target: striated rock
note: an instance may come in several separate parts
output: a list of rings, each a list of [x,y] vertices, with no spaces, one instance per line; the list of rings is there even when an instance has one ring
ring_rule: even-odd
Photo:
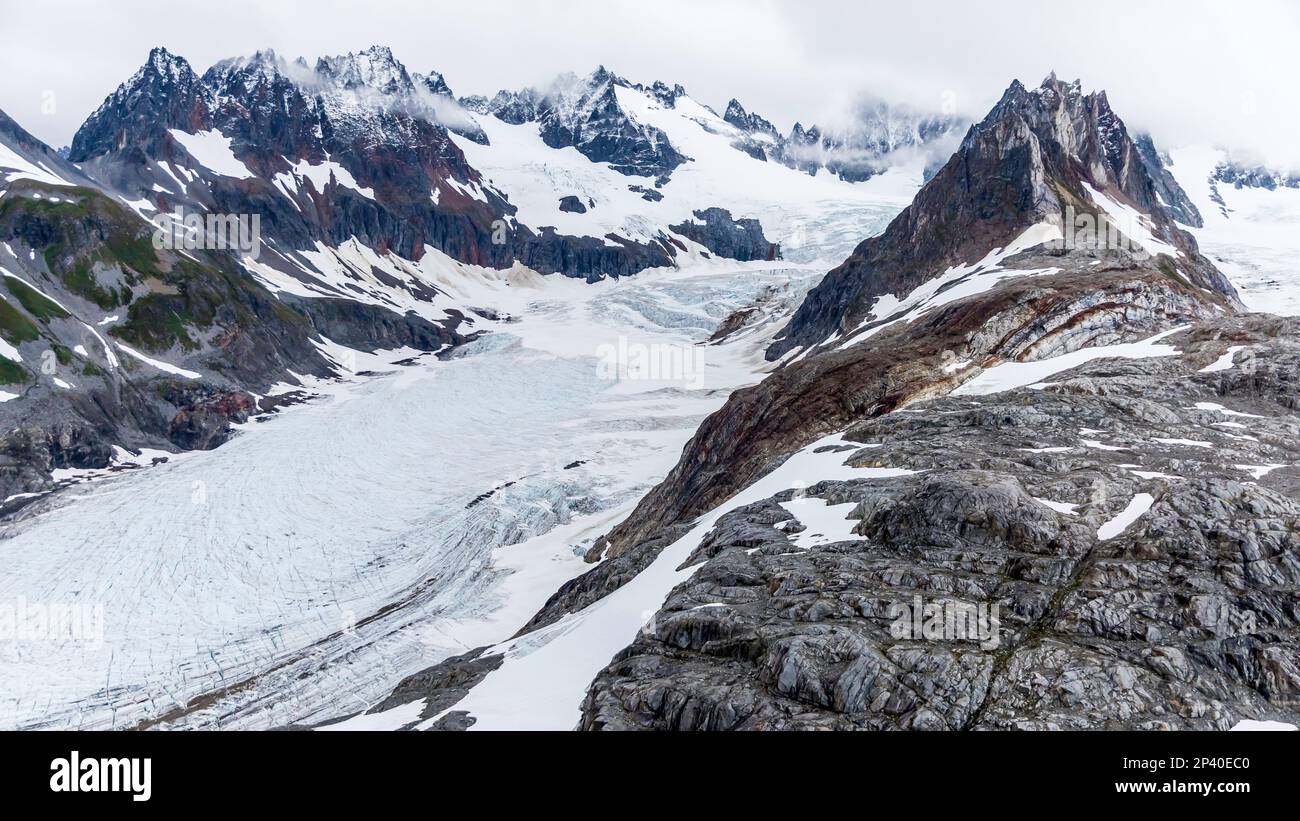
[[[965,359],[974,363],[1035,360],[1088,346],[1144,338],[1171,324],[1216,315],[1205,294],[1152,272],[1138,279],[1126,271],[1090,269],[1043,278],[1010,279],[990,291],[950,304],[908,323],[889,325],[864,344],[826,352],[775,372],[759,384],[733,393],[724,407],[704,421],[668,477],[645,496],[630,517],[610,533],[611,555],[632,547],[665,526],[700,515],[772,469],[790,453],[857,420],[883,415],[913,400],[943,394],[973,372],[944,369]]]
[[[1294,320],[1250,317],[1216,320],[1177,335],[1181,357],[1099,360],[1051,378],[1049,387],[920,402],[850,427],[845,439],[867,445],[850,456],[851,464],[907,467],[919,473],[887,480],[817,482],[726,514],[685,564],[695,568],[636,639],[595,678],[583,706],[584,729],[1227,729],[1243,718],[1300,719],[1300,519],[1300,418],[1289,395],[1300,367],[1300,326]],[[997,614],[986,634],[915,633],[904,613],[918,601]],[[851,502],[851,538],[799,548],[803,508]],[[1251,367],[1199,373],[1230,344],[1249,345]],[[1143,492],[1151,505],[1116,533],[1105,528]]]
[[[1204,225],[1203,220],[1197,208],[1168,169],[1170,162],[1168,156],[1157,150],[1150,134],[1140,134],[1133,139],[1141,161],[1151,179],[1159,201],[1176,221],[1184,225],[1198,228]]]

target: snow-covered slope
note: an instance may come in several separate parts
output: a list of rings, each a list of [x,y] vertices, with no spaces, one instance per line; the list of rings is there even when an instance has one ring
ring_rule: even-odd
[[[1204,253],[1234,281],[1244,302],[1251,310],[1284,315],[1300,315],[1300,208],[1300,188],[1238,186],[1215,179],[1216,171],[1231,160],[1227,151],[1203,146],[1187,146],[1170,152],[1172,163],[1170,170],[1197,206],[1204,221],[1204,228],[1190,229]]]
[[[613,87],[619,104],[629,117],[662,133],[688,159],[665,180],[620,172],[606,162],[594,162],[573,147],[553,148],[545,143],[535,122],[512,124],[489,114],[472,114],[488,138],[487,146],[458,135],[453,138],[471,164],[518,208],[517,219],[530,226],[554,226],[559,233],[600,237],[611,233],[639,241],[653,238],[660,229],[691,219],[695,210],[713,206],[729,209],[736,218],[758,218],[770,240],[780,242],[786,259],[806,260],[813,253],[834,260],[861,235],[861,226],[875,221],[886,208],[901,209],[921,185],[924,163],[919,157],[863,183],[851,183],[825,172],[812,175],[749,156],[732,145],[743,132],[683,92],[675,97],[671,107],[651,92],[627,85]],[[560,209],[560,200],[573,195],[587,208],[584,214]]]

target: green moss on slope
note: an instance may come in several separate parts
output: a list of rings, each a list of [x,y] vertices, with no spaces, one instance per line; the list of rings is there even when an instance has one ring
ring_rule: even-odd
[[[6,300],[0,298],[0,335],[7,341],[14,345],[38,339],[40,335],[39,330],[25,315]]]
[[[3,277],[8,289],[31,315],[44,322],[48,322],[53,319],[69,318],[69,313],[60,307],[54,302],[20,280],[10,277]]]

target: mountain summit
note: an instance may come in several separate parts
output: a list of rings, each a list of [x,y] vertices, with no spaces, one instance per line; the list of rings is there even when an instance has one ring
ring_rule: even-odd
[[[986,117],[969,129],[958,150],[881,235],[865,241],[815,288],[767,355],[774,360],[797,347],[817,346],[837,335],[854,334],[867,319],[888,319],[875,307],[882,296],[899,299],[947,269],[976,263],[992,250],[1009,248],[1018,237],[1035,225],[1058,225],[1059,241],[1075,229],[1075,218],[1088,217],[1098,228],[1114,224],[1130,234],[1124,247],[1141,249],[1144,239],[1151,259],[1140,263],[1130,253],[1124,257],[1134,264],[1155,267],[1174,264],[1188,283],[1232,298],[1235,294],[1229,282],[1198,253],[1194,239],[1175,225],[1173,216],[1163,203],[1142,154],[1103,92],[1084,94],[1078,81],[1066,83],[1052,75],[1033,91],[1014,81]],[[1077,248],[1090,261],[1106,248]]]

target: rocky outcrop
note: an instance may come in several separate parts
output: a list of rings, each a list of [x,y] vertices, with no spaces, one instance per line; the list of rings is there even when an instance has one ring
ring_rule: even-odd
[[[737,220],[725,209],[717,207],[694,211],[695,222],[690,221],[677,225],[669,226],[671,230],[700,244],[716,255],[741,261],[762,260],[768,261],[780,259],[780,244],[768,242],[758,220],[745,218]]]
[[[589,558],[621,554],[668,527],[702,515],[782,462],[789,454],[860,419],[881,416],[915,400],[944,393],[972,374],[971,369],[947,370],[953,363],[968,362],[975,367],[998,362],[1035,360],[1090,346],[1137,340],[1179,323],[1214,316],[1219,312],[1201,291],[1154,273],[1138,278],[1127,270],[1082,265],[1076,273],[1008,280],[1000,287],[931,312],[913,322],[890,325],[863,344],[825,353],[777,371],[755,386],[734,392],[724,407],[703,422],[668,477],[645,496],[631,516],[610,533],[606,552],[592,551]]]
[[[169,438],[172,443],[185,450],[210,450],[228,440],[232,423],[243,424],[257,409],[256,399],[246,392],[214,390],[205,386],[196,387],[171,381],[160,388],[159,393],[162,398],[178,406],[178,410],[169,423]]]
[[[316,333],[348,347],[360,350],[373,350],[381,348],[412,348],[423,351],[440,351],[463,343],[473,336],[463,315],[458,314],[440,323],[434,323],[412,312],[401,314],[377,306],[340,299],[287,299],[287,303],[306,318]]]
[[[1237,188],[1260,188],[1271,191],[1280,188],[1300,188],[1300,176],[1287,174],[1258,165],[1252,166],[1237,162],[1225,162],[1216,167],[1212,178],[1214,182],[1229,184]]]
[[[1297,323],[1266,316],[1212,320],[1174,336],[1182,355],[1142,360],[1104,359],[1050,378],[1050,386],[924,402],[851,426],[844,439],[862,448],[844,452],[850,464],[910,468],[917,473],[892,479],[820,482],[736,510],[722,518],[684,565],[695,568],[633,642],[594,680],[582,709],[585,729],[1227,729],[1245,717],[1294,722],[1300,717],[1300,544],[1293,532],[1300,510],[1295,390],[1300,364]],[[852,534],[798,545],[809,533],[802,511],[845,503]],[[1232,368],[1203,371],[1230,349],[1238,351]],[[945,620],[953,614],[984,614],[984,622]]]
[[[1168,156],[1157,150],[1150,134],[1139,134],[1134,141],[1141,161],[1151,180],[1159,202],[1179,224],[1194,227],[1203,227],[1204,223],[1198,209],[1167,168],[1171,163]]]
[[[581,199],[574,195],[567,195],[559,199],[559,210],[568,213],[586,213],[588,209],[586,205],[582,203]]]

